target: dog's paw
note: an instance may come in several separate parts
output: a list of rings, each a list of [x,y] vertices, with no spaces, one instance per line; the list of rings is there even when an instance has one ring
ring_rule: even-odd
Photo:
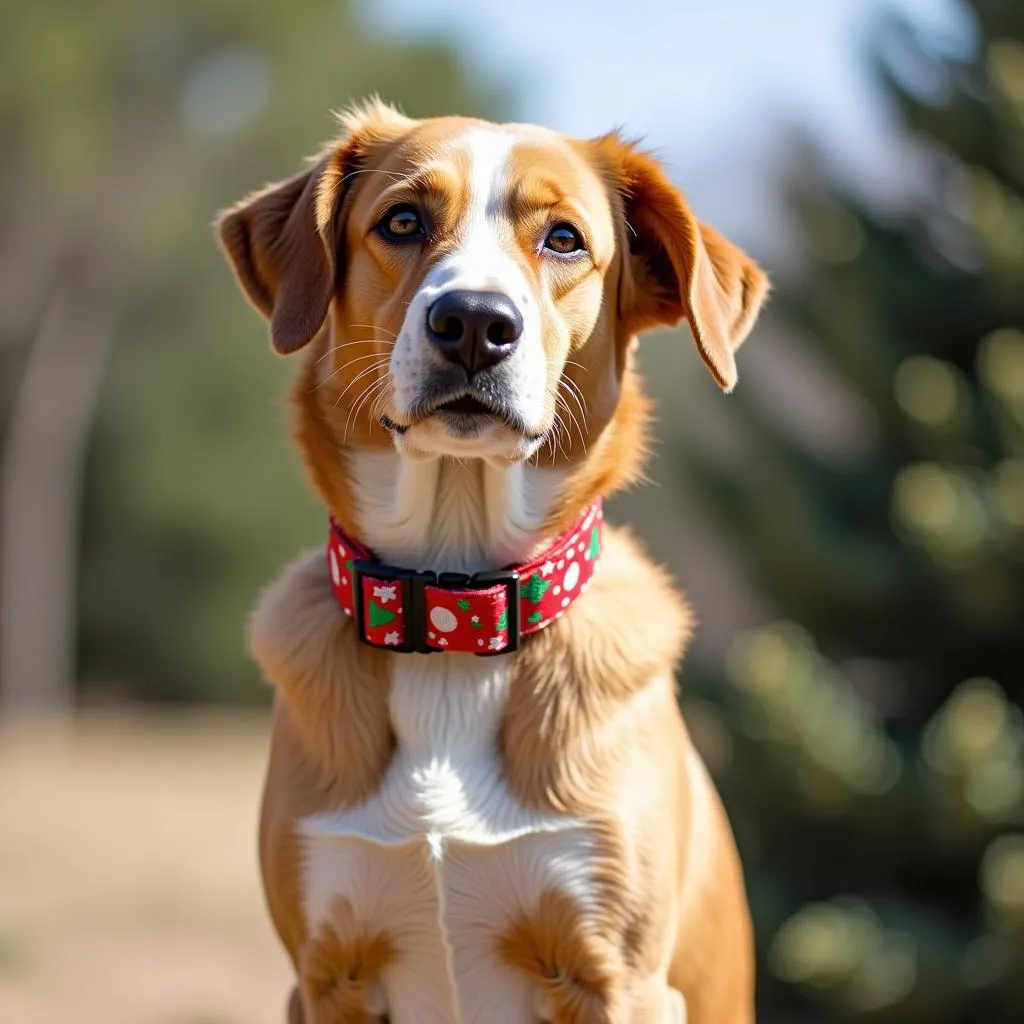
[[[390,1024],[390,1017],[387,1011],[386,998],[382,984],[378,980],[372,987],[366,1009],[366,1014],[378,1024]],[[301,995],[299,988],[295,987],[290,994],[287,1011],[287,1024],[314,1024],[314,1022],[308,1022],[304,1012]]]

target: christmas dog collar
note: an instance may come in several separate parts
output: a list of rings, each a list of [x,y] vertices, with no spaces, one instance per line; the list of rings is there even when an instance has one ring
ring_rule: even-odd
[[[473,575],[410,570],[380,563],[368,549],[349,536],[332,518],[327,553],[333,593],[345,613],[356,620],[361,641],[371,646],[401,652],[470,652],[481,655],[502,654],[517,650],[521,637],[538,631],[562,616],[567,608],[587,587],[600,556],[602,539],[602,510],[600,498],[549,548],[529,563]]]

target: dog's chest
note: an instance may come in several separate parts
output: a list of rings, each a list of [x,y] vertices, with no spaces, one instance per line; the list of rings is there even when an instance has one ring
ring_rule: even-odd
[[[370,936],[386,934],[396,952],[381,981],[392,1022],[521,1024],[538,1020],[533,989],[502,964],[498,949],[503,934],[519,916],[534,914],[542,893],[555,890],[587,904],[592,846],[586,823],[566,817],[533,813],[518,804],[505,785],[497,741],[510,682],[506,659],[453,655],[396,657],[389,704],[397,748],[381,789],[362,806],[304,821],[306,911],[311,931],[341,912],[346,928]]]

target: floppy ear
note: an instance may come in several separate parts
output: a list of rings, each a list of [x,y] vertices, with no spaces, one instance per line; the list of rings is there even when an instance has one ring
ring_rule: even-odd
[[[338,196],[324,196],[323,216],[318,216],[318,200],[330,158],[323,158],[312,168],[285,182],[272,185],[240,202],[219,216],[218,231],[221,245],[251,303],[269,320],[273,347],[280,354],[293,353],[309,342],[323,324],[334,289],[336,269],[334,217]]]
[[[747,255],[708,226],[698,223],[682,196],[653,158],[617,140],[619,185],[624,207],[628,252],[619,311],[631,335],[652,326],[673,326],[685,317],[703,359],[720,386],[728,392],[736,385],[737,373],[734,353],[751,329],[768,290],[767,277]]]
[[[414,123],[375,97],[338,114],[344,137],[326,150],[308,170],[284,182],[275,184],[251,195],[220,215],[217,225],[220,243],[248,299],[270,322],[272,345],[279,354],[291,354],[307,344],[324,323],[339,276],[341,229],[339,209],[350,178],[369,147],[399,134]]]

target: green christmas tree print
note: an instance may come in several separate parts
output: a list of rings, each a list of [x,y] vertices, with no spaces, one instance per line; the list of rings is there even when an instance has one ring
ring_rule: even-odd
[[[369,623],[371,628],[388,624],[396,618],[396,613],[382,607],[372,600],[369,603]]]
[[[523,587],[523,593],[533,604],[537,605],[540,601],[547,590],[551,586],[551,582],[543,579],[536,570]]]

